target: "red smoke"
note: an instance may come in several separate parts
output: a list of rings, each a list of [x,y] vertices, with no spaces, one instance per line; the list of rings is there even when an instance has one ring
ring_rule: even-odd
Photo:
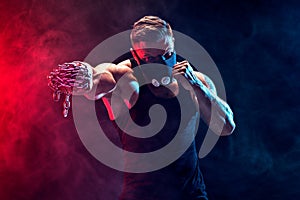
[[[0,27],[0,65],[1,69],[0,88],[1,94],[0,103],[0,199],[95,199],[100,196],[107,200],[116,198],[120,185],[120,176],[114,171],[105,167],[89,155],[79,140],[71,117],[66,119],[62,117],[62,103],[53,103],[51,90],[47,86],[47,75],[57,64],[73,60],[82,60],[99,39],[91,36],[87,26],[79,26],[86,23],[84,16],[89,9],[83,13],[80,6],[71,9],[67,3],[59,5],[49,2],[43,7],[41,1],[32,1],[26,4],[21,2],[17,5],[9,5],[13,2],[0,3],[5,8],[1,14],[0,19],[2,23]]]

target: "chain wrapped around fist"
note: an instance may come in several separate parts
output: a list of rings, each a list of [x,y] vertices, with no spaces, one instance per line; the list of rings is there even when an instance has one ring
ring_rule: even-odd
[[[48,81],[48,85],[53,91],[53,100],[57,102],[60,100],[62,94],[66,95],[63,105],[63,117],[67,117],[70,106],[70,96],[73,94],[82,94],[91,90],[92,86],[92,67],[88,63],[77,61],[73,61],[73,62],[61,64],[51,72],[47,77]]]

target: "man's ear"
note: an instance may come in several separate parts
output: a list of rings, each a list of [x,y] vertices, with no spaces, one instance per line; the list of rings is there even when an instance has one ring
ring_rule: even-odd
[[[133,48],[130,48],[130,51],[134,59],[137,63],[139,65],[141,65],[140,61],[136,52]]]

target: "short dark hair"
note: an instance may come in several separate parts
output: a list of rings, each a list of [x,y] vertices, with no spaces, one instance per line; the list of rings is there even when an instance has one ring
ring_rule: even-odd
[[[140,41],[149,42],[155,42],[157,41],[173,39],[173,33],[170,24],[160,18],[156,16],[144,16],[144,17],[140,19],[136,22],[134,23],[133,28],[130,35],[131,42],[133,43],[142,42]]]

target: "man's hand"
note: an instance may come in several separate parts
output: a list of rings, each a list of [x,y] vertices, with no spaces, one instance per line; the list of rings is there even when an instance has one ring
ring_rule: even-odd
[[[75,61],[70,63],[66,63],[57,66],[59,67],[54,69],[53,70],[48,77],[47,75],[48,81],[48,85],[53,91],[53,101],[60,101],[61,94],[65,94],[65,97],[63,105],[63,117],[67,117],[70,106],[70,98],[71,94],[76,95],[81,95],[85,94],[91,90],[93,86],[93,68],[87,63],[82,62],[78,61]]]
[[[88,63],[77,61],[72,61],[74,62],[66,63],[60,65],[52,71],[48,77],[48,85],[54,92],[55,93],[60,93],[78,95],[82,95],[90,91],[93,85],[93,69]]]
[[[189,62],[185,60],[174,65],[172,73],[175,79],[177,79],[182,85],[186,90],[191,90],[193,85],[199,80],[196,76],[194,71],[192,67],[190,66]]]

